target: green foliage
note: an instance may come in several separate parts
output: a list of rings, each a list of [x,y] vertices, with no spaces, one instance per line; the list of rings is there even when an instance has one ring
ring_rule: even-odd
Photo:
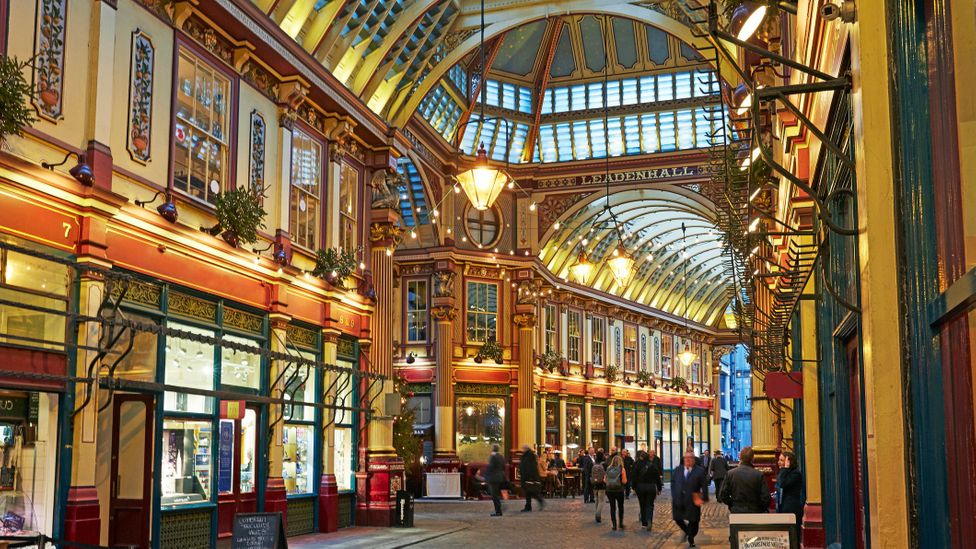
[[[355,271],[356,265],[355,256],[353,252],[338,248],[330,248],[316,250],[316,257],[315,266],[312,271],[313,275],[324,279],[335,285],[349,276]]]
[[[672,378],[671,386],[677,389],[687,390],[688,386],[687,381],[681,376],[676,376]]]
[[[9,135],[20,135],[24,127],[33,123],[36,119],[27,99],[31,97],[31,87],[24,76],[23,72],[31,63],[27,61],[22,62],[4,55],[0,58],[0,143]]]
[[[652,376],[650,372],[646,370],[638,370],[636,377],[636,381],[640,384],[644,386],[652,384]]]
[[[494,337],[490,337],[484,344],[477,355],[483,359],[492,359],[499,363],[503,362],[503,348],[497,342]]]
[[[261,196],[253,189],[249,187],[239,187],[217,194],[215,200],[215,205],[218,224],[222,229],[235,234],[241,243],[250,244],[258,240],[257,230],[264,227],[263,219],[267,214],[261,203]]]
[[[415,411],[407,405],[408,399],[412,394],[408,391],[406,382],[402,379],[397,379],[394,386],[401,398],[402,409],[400,414],[394,418],[393,427],[393,445],[398,456],[403,460],[407,476],[412,475],[421,453],[421,440],[412,434],[415,420]]]
[[[554,351],[550,350],[540,356],[540,362],[542,367],[550,372],[556,369],[562,363],[562,357]]]
[[[605,367],[604,372],[604,377],[607,381],[611,383],[615,381],[619,378],[620,370],[618,366],[611,364]]]

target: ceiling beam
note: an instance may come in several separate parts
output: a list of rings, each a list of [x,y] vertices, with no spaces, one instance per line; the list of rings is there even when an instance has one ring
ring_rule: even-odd
[[[456,131],[465,127],[471,116],[471,115],[477,104],[477,98],[481,97],[482,91],[487,75],[490,71],[496,57],[508,32],[504,32],[496,37],[494,41],[490,46],[490,50],[484,61],[485,67],[481,68],[480,73],[480,77],[475,87],[471,89],[468,105],[460,118],[456,127]],[[452,147],[457,147],[463,138],[463,134],[460,136],[455,135],[455,138],[451,144]],[[472,77],[472,73],[469,73],[468,78],[469,88],[471,88]]]
[[[545,51],[546,56],[541,71],[536,76],[535,88],[537,92],[534,119],[527,135],[522,157],[522,162],[531,162],[537,142],[542,109],[543,99],[549,83],[551,66],[553,61],[558,40],[563,30],[564,22],[560,17],[550,18],[549,29],[551,35]]]

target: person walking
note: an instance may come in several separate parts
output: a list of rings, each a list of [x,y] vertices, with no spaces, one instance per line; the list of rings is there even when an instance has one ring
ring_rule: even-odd
[[[593,456],[593,449],[591,445],[587,451],[582,453],[578,461],[577,465],[581,470],[583,486],[583,491],[584,503],[593,503],[593,495],[591,483],[591,474],[594,463]]]
[[[634,458],[630,454],[629,449],[624,448],[622,452],[624,467],[627,474],[628,482],[624,484],[625,490],[625,499],[629,499],[632,488],[632,483],[628,481],[633,480],[633,470],[635,462]]]
[[[795,515],[798,529],[802,525],[803,505],[802,496],[803,480],[802,473],[796,468],[796,458],[794,453],[787,451],[780,453],[778,462],[779,466],[776,485],[776,513],[791,513]]]
[[[653,448],[649,452],[649,461],[651,461],[661,473],[663,479],[663,463],[661,458]],[[663,485],[661,489],[658,490],[658,494],[659,496],[663,489]]]
[[[684,538],[688,543],[690,547],[696,547],[695,537],[698,533],[701,517],[702,494],[706,481],[706,471],[696,463],[696,457],[693,451],[686,451],[683,458],[683,464],[676,467],[672,473],[671,485],[672,507],[672,518],[678,526],[684,533]]]
[[[706,472],[706,476],[705,489],[703,493],[703,499],[705,502],[709,502],[709,495],[711,479],[708,473],[711,463],[711,454],[706,448],[702,452],[699,464],[703,467]]]
[[[708,470],[709,478],[715,483],[715,496],[717,500],[721,501],[720,496],[723,482],[728,472],[728,463],[721,450],[715,450],[713,457],[709,464]]]
[[[595,462],[591,471],[591,484],[595,501],[595,522],[599,523],[602,522],[602,510],[605,498],[606,479],[605,459],[602,450],[596,452]]]
[[[507,482],[506,465],[505,458],[500,452],[500,446],[497,444],[493,444],[485,477],[490,489],[494,510],[495,511],[489,516],[496,517],[502,516],[501,498],[501,486]]]
[[[612,530],[618,530],[618,524],[620,529],[624,529],[624,487],[628,480],[626,470],[622,456],[618,454],[611,459],[609,465],[606,470],[606,494],[610,504],[610,511],[612,526]]]
[[[648,453],[643,451],[638,453],[638,458],[634,467],[634,477],[632,481],[640,506],[640,518],[642,526],[651,532],[653,525],[653,519],[654,505],[657,494],[663,489],[662,475],[660,469],[651,461]]]
[[[768,512],[771,499],[763,474],[753,468],[754,453],[751,447],[747,446],[740,451],[740,462],[738,466],[728,472],[723,483],[722,492],[719,500],[729,506],[730,513],[763,513]]]
[[[545,509],[545,502],[541,495],[541,478],[539,474],[538,461],[536,454],[529,445],[525,444],[522,447],[523,454],[519,463],[519,470],[521,486],[525,499],[525,506],[521,512],[532,512],[532,499],[537,499],[540,511]]]

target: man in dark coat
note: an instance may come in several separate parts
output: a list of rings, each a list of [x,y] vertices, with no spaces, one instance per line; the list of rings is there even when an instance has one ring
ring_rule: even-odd
[[[771,499],[763,474],[752,467],[754,455],[752,448],[747,446],[740,451],[740,462],[737,467],[728,472],[723,484],[722,493],[719,499],[728,505],[731,513],[763,513],[768,512]]]
[[[652,449],[648,452],[650,461],[661,473],[663,478],[664,471],[663,468],[663,462],[661,458],[656,451]],[[658,490],[658,494],[660,494],[662,490]]]
[[[500,454],[500,448],[498,444],[493,444],[485,478],[489,486],[494,507],[494,512],[490,516],[494,517],[498,516],[502,516],[501,497],[501,488],[507,479],[505,458]]]
[[[721,450],[716,450],[715,455],[710,462],[708,469],[709,476],[715,485],[715,492],[716,498],[721,502],[720,496],[723,482],[728,472],[728,463]]]
[[[696,464],[695,452],[686,452],[683,459],[683,463],[673,470],[671,482],[672,508],[672,515],[675,522],[683,532],[690,547],[695,547],[695,537],[698,533],[701,516],[702,495],[707,481],[705,469]]]
[[[802,494],[803,484],[803,478],[795,463],[796,459],[794,453],[786,451],[781,453],[779,460],[779,469],[776,486],[776,509],[778,513],[791,513],[795,515],[798,527],[802,524],[803,506]]]
[[[594,501],[591,483],[591,478],[592,468],[594,464],[594,450],[591,445],[581,457],[577,466],[581,469],[583,480],[583,491],[584,503],[591,503]]]
[[[657,495],[662,490],[663,486],[661,470],[650,460],[647,452],[639,451],[637,460],[634,466],[634,476],[632,482],[640,504],[640,515],[641,523],[648,531],[652,531],[654,504]]]
[[[633,477],[635,460],[630,454],[629,450],[625,448],[622,451],[624,467],[628,481],[625,485],[625,499],[628,499],[633,485]]]
[[[523,452],[519,464],[519,473],[521,486],[526,502],[522,512],[532,512],[532,499],[536,499],[539,504],[540,510],[544,509],[546,503],[540,495],[541,489],[541,478],[539,474],[537,456],[529,445],[522,445]]]

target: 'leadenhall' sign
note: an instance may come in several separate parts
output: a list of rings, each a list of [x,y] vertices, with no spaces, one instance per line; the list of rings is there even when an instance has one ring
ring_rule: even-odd
[[[655,168],[600,174],[584,175],[576,177],[569,177],[539,180],[537,187],[542,188],[548,188],[583,185],[632,182],[701,176],[704,172],[701,165]]]

